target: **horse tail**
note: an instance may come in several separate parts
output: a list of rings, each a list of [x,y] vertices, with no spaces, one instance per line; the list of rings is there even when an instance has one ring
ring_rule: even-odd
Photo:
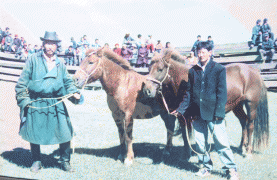
[[[269,143],[269,118],[268,107],[267,92],[267,88],[263,85],[258,106],[257,109],[256,117],[254,120],[254,129],[253,148],[256,149],[260,149],[263,144],[263,147],[268,147]]]

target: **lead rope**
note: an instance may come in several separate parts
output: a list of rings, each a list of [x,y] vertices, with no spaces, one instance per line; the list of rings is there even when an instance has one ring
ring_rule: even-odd
[[[185,117],[181,114],[183,118],[185,121],[186,131],[186,135],[189,146],[192,151],[198,155],[206,155],[206,153],[210,153],[211,147],[211,142],[210,144],[209,151],[206,151],[206,149],[204,154],[196,152],[192,147],[191,144],[189,137],[188,130],[187,125],[188,127],[188,124]],[[214,133],[215,127],[215,123],[214,126],[212,133],[211,132],[212,138]],[[193,128],[192,122],[191,124],[192,128]]]

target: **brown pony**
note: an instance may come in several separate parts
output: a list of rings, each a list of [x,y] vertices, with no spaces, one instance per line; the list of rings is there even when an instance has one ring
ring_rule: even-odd
[[[263,80],[261,77],[259,72],[253,68],[245,64],[231,64],[226,66],[227,80],[227,103],[225,107],[226,113],[233,111],[235,115],[239,120],[242,127],[242,138],[240,147],[243,155],[251,155],[255,147],[259,149],[262,145],[267,146],[269,137],[269,119],[268,114],[267,91]],[[185,88],[180,88],[184,82],[188,82],[188,74],[190,66],[179,63],[177,58],[172,59],[172,54],[177,54],[172,50],[167,50],[161,54],[156,54],[152,59],[149,76],[151,77],[144,87],[144,92],[150,97],[155,97],[159,86],[160,81],[164,80],[162,84],[163,93],[171,94],[171,96],[177,97],[180,91]],[[167,99],[167,103],[175,103],[171,101],[172,97]],[[253,147],[252,144],[252,136],[254,130]],[[247,112],[244,111],[243,106],[245,105]],[[179,119],[180,124],[184,124],[180,118]],[[172,111],[175,110],[173,107]]]
[[[169,155],[172,145],[172,141],[176,118],[173,116],[168,114],[165,110],[161,108],[156,98],[150,98],[144,99],[143,96],[142,90],[147,77],[139,74],[133,70],[129,63],[121,57],[116,54],[112,51],[107,49],[100,49],[96,50],[90,50],[86,53],[86,57],[82,62],[79,69],[75,74],[73,78],[77,86],[81,88],[87,83],[89,83],[99,79],[103,87],[107,94],[107,101],[108,105],[118,129],[120,141],[120,147],[121,151],[119,158],[127,165],[133,164],[134,154],[132,145],[132,141],[133,119],[148,119],[160,115],[164,121],[167,129],[167,143],[163,153],[165,155]]]

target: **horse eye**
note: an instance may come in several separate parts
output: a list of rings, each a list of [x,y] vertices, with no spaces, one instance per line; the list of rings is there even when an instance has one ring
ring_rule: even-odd
[[[158,72],[162,72],[164,70],[162,69],[158,69]]]
[[[93,64],[95,62],[89,62],[89,64]]]

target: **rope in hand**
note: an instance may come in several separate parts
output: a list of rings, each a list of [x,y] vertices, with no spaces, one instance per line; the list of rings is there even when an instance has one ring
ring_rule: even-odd
[[[191,143],[189,137],[188,130],[187,125],[188,127],[188,123],[185,117],[181,114],[183,119],[185,120],[186,134],[187,139],[189,146],[192,151],[198,155],[202,155],[206,155],[206,153],[210,153],[211,149],[211,144],[213,143],[210,143],[210,146],[208,151],[204,151],[206,152],[203,154],[204,153],[199,153],[195,150],[192,148]],[[215,128],[214,126],[212,133],[210,134],[213,136]],[[191,124],[193,130],[193,126],[191,122]]]

